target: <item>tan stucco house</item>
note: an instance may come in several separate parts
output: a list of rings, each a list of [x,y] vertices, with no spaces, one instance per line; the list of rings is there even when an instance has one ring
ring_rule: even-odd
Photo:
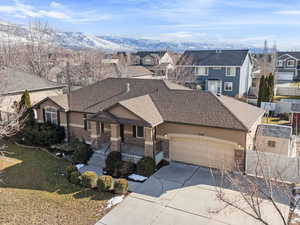
[[[10,68],[6,67],[0,67],[0,121],[9,119],[10,115],[14,113],[14,104],[19,102],[25,90],[29,92],[31,103],[35,104],[49,96],[54,96],[63,94],[63,88],[65,88],[65,85],[58,84],[32,74]]]
[[[245,149],[252,149],[256,129],[264,113],[262,109],[247,104],[230,97],[216,95],[210,92],[193,90],[162,80],[133,79],[123,78],[109,78],[84,88],[74,91],[67,95],[46,98],[35,106],[38,113],[38,118],[40,122],[48,121],[65,127],[69,138],[73,136],[85,138],[95,149],[101,150],[120,151],[125,154],[135,157],[150,156],[157,160],[161,158],[215,168],[225,168],[233,170],[237,161],[240,168],[244,168]]]

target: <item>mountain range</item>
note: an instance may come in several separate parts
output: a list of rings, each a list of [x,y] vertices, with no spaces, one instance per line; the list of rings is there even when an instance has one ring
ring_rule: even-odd
[[[108,52],[123,51],[145,51],[168,50],[178,52],[182,52],[186,50],[222,49],[243,49],[248,48],[257,51],[261,50],[250,46],[238,44],[234,44],[210,42],[194,42],[172,41],[164,41],[148,39],[143,39],[102,35],[89,34],[81,32],[72,32],[56,31],[47,33],[44,36],[47,40],[59,46],[71,49],[96,49]],[[21,43],[25,43],[30,41],[29,36],[30,31],[28,27],[0,21],[0,40],[4,41],[4,42],[8,40]],[[38,29],[34,32],[40,32]]]

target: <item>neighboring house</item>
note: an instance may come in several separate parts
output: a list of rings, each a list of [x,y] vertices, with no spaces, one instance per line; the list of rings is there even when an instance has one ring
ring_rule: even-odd
[[[184,83],[194,88],[205,90],[234,97],[236,96],[240,97],[248,95],[252,80],[251,73],[252,75],[252,60],[248,50],[201,50],[197,51],[186,51],[181,57],[177,63],[175,79],[177,82]]]
[[[134,65],[140,65],[145,67],[151,71],[156,75],[154,76],[161,76],[167,79],[168,73],[172,72],[175,68],[176,62],[177,62],[179,58],[179,54],[168,51],[141,51],[136,53],[131,54],[131,63]]]
[[[262,124],[258,126],[255,141],[255,148],[257,151],[274,153],[291,157],[295,157],[296,155],[296,150],[292,134],[292,127],[290,126],[274,125],[266,124]]]
[[[276,67],[276,77],[277,81],[296,81],[300,80],[300,52],[278,52]]]
[[[264,110],[226,96],[218,96],[210,92],[192,90],[165,80],[156,80],[117,78],[110,78],[70,93],[70,96],[64,95],[44,99],[35,106],[38,112],[38,120],[42,122],[46,121],[64,126],[69,137],[74,137],[82,138],[91,143],[94,148],[104,151],[109,146],[110,151],[121,151],[123,155],[138,158],[149,156],[156,159],[161,158],[215,168],[225,168],[233,170],[236,162],[239,163],[240,168],[244,168],[244,149],[252,149],[257,125],[261,123]]]
[[[49,81],[43,78],[31,74],[5,67],[0,68],[0,120],[7,120],[12,113],[14,113],[14,104],[19,102],[25,90],[28,90],[30,95],[31,103],[34,104],[49,96],[54,96],[63,94],[63,88],[66,86],[55,83]]]

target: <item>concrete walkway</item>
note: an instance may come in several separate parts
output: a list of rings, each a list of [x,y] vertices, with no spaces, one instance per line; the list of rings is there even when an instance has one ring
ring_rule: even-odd
[[[210,211],[221,208],[221,204],[216,198],[216,188],[217,182],[212,178],[210,169],[177,163],[172,163],[161,169],[149,179],[141,185],[133,186],[133,192],[119,205],[99,221],[96,225],[132,225],[136,224],[141,225],[196,225],[219,225],[224,224],[241,225],[250,225],[261,224],[256,221],[233,209],[228,209],[219,214],[214,214]],[[266,205],[264,212],[272,224],[277,225],[280,221],[274,212],[274,208]],[[225,194],[234,198],[238,193],[232,190],[228,189]],[[220,180],[217,173],[216,174],[218,183]]]
[[[80,173],[83,173],[87,171],[92,171],[96,173],[99,176],[103,175],[103,169],[105,166],[105,155],[100,152],[94,152],[94,153],[88,163],[89,164],[80,169],[79,170]]]

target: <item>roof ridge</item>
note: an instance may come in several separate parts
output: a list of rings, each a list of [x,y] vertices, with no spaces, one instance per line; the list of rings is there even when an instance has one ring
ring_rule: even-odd
[[[226,110],[227,111],[241,124],[244,129],[248,131],[249,130],[245,124],[232,112],[231,111],[219,98],[218,96],[217,96],[211,92],[208,92],[213,96],[217,99],[217,100]]]

